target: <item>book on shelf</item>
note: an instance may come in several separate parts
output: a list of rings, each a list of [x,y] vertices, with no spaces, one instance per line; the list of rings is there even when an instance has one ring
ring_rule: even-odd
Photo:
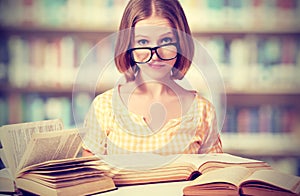
[[[264,169],[252,170],[252,171],[247,168],[239,166],[233,166],[231,167],[223,168],[206,173],[202,175],[196,179],[186,186],[183,190],[184,195],[188,196],[209,195],[219,195],[217,196],[226,195],[264,195],[281,196],[285,196],[300,195],[300,177],[284,173],[271,169],[266,170]]]
[[[115,29],[120,20],[121,14],[126,5],[127,1],[113,0],[105,0],[101,1],[91,0],[85,3],[69,1],[41,1],[28,1],[6,2],[0,7],[0,11],[4,13],[1,16],[1,22],[5,25],[35,26],[54,27],[68,26],[80,28],[105,28],[106,30]],[[234,0],[217,0],[213,1],[205,0],[200,1],[194,0],[182,0],[181,3],[188,16],[191,26],[194,26],[203,28],[207,27],[230,28],[234,27],[241,28],[276,28],[277,26],[288,27],[292,27],[296,26],[299,7],[297,0],[275,0],[277,1],[259,0],[240,1]],[[197,17],[200,13],[205,13],[205,16],[209,15],[210,17]],[[108,14],[116,13],[113,18]],[[17,9],[18,15],[14,14]],[[260,18],[260,20],[255,20],[255,18]],[[194,14],[189,14],[191,12]]]
[[[277,106],[267,104],[263,104],[259,106],[232,106],[228,108],[227,115],[225,119],[224,127],[223,128],[223,132],[230,133],[265,133],[280,134],[278,133],[287,134],[292,133],[295,128],[295,122],[297,111],[291,105]]]
[[[14,184],[16,188],[13,192],[17,192],[20,190],[28,191],[40,195],[62,195],[76,193],[79,189],[81,194],[90,194],[105,191],[109,188],[114,189],[115,187],[94,186],[99,185],[99,181],[105,182],[109,185],[113,183],[112,179],[106,177],[102,174],[93,176],[94,172],[85,167],[83,161],[76,161],[76,157],[81,147],[82,141],[78,129],[64,129],[62,121],[58,119],[39,121],[34,122],[14,124],[2,126],[0,130],[0,137],[2,146],[1,157],[7,169],[1,171],[1,176],[6,176],[6,178],[2,177],[0,180],[6,183],[11,182],[10,184]],[[65,161],[66,159],[72,163],[74,162],[78,164],[73,167],[70,166],[66,169],[48,171],[42,171],[48,176],[48,180],[34,175],[35,171],[35,165],[46,163]],[[0,192],[9,192],[13,190],[0,190]],[[85,172],[80,175],[79,169]],[[51,166],[56,168],[55,164]]]

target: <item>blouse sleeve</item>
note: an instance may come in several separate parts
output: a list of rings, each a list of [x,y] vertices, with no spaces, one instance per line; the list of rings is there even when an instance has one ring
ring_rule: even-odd
[[[206,153],[222,153],[223,151],[222,149],[222,145],[219,132],[218,131],[217,121],[215,109],[210,103],[204,111],[204,114],[203,119],[204,123],[202,125],[204,130],[206,130],[204,135],[202,135],[202,144],[199,150],[199,153],[203,154]]]
[[[83,137],[83,149],[87,150],[94,154],[106,154],[106,137],[105,133],[102,129],[102,125],[101,120],[103,115],[101,111],[97,107],[97,100],[94,100],[87,114],[84,122],[85,134]]]

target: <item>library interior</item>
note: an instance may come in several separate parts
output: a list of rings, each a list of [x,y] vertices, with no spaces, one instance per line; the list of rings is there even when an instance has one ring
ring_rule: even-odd
[[[236,155],[263,160],[279,170],[296,175],[300,175],[300,48],[300,2],[295,0],[180,0],[190,25],[193,37],[204,47],[214,60],[222,76],[226,92],[226,114],[221,131],[221,136],[224,152]],[[84,89],[85,84],[82,84],[82,92],[73,94],[73,83],[83,61],[91,49],[103,39],[118,31],[118,27],[124,9],[128,0],[40,0],[0,0],[0,125],[60,118],[66,127],[76,127],[73,110],[76,110],[76,119],[84,119],[88,107],[95,95]],[[118,73],[112,65],[107,69],[108,77],[95,89],[98,94],[113,86]],[[199,88],[195,90],[201,91],[201,85],[197,85],[198,80],[191,74],[189,82]],[[97,52],[90,63],[95,65],[101,54]],[[108,44],[104,46],[106,52],[113,52],[112,46]]]

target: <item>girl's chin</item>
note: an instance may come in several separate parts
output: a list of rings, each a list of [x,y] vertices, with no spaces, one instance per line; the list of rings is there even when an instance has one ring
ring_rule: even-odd
[[[170,76],[171,76],[170,72],[159,72],[158,74],[156,70],[155,74],[154,72],[147,72],[144,74],[148,76],[146,77],[152,80],[158,80],[162,81],[167,80],[171,78]]]
[[[162,64],[148,64],[143,66],[142,67],[141,65],[140,70],[143,75],[146,75],[147,78],[156,80],[169,79],[170,79],[172,67],[170,65]]]

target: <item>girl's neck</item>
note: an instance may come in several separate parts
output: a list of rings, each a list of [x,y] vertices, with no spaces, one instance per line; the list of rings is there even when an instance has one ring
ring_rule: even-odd
[[[156,80],[148,78],[142,76],[141,73],[138,73],[135,80],[136,88],[137,91],[141,93],[146,94],[150,96],[154,99],[158,99],[162,96],[168,94],[174,94],[173,90],[172,90],[175,84],[176,84],[170,77],[161,79],[160,80]]]

